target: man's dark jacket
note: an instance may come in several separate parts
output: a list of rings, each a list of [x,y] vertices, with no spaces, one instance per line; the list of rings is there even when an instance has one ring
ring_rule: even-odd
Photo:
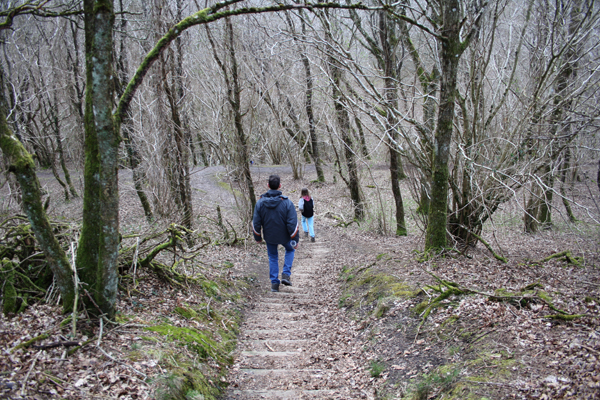
[[[272,244],[285,244],[292,240],[299,241],[299,231],[296,211],[293,202],[283,195],[281,191],[275,190],[270,190],[261,196],[255,207],[253,219],[253,230],[255,241],[261,241],[261,229],[266,242]]]

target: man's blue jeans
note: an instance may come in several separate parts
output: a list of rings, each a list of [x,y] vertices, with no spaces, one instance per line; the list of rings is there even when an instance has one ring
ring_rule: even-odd
[[[309,236],[314,237],[315,236],[313,223],[314,219],[314,216],[309,218],[302,216],[301,220],[302,222],[303,231],[305,232],[309,232]]]
[[[273,244],[267,243],[267,249],[269,261],[270,278],[271,283],[280,284],[279,275],[278,247],[278,244]],[[291,270],[295,254],[295,250],[288,241],[286,244],[282,245],[286,251],[284,261],[283,271],[282,273],[291,276]]]

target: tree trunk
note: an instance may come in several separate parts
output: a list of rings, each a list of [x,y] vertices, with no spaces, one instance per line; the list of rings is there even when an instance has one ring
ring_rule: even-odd
[[[101,219],[99,198],[100,194],[100,184],[99,173],[100,169],[98,143],[96,132],[93,103],[93,56],[92,49],[94,38],[94,0],[84,0],[86,73],[86,87],[84,120],[85,148],[83,204],[83,212],[81,233],[77,250],[76,264],[79,275],[80,281],[88,285],[87,289],[95,298],[97,289],[96,285],[100,236]],[[87,308],[97,313],[91,301],[84,297]]]
[[[524,229],[526,233],[532,234],[537,232],[538,230],[539,201],[539,194],[540,188],[536,183],[532,183],[532,190],[529,198],[525,207],[524,222]]]
[[[72,268],[67,256],[55,236],[43,206],[40,185],[35,170],[35,164],[32,157],[18,139],[14,136],[9,127],[6,118],[5,104],[7,104],[3,96],[4,89],[2,84],[0,103],[0,148],[9,165],[9,171],[13,172],[21,189],[23,209],[27,216],[37,240],[55,277],[62,299],[63,312],[72,311],[75,290],[72,278]]]
[[[563,146],[568,151],[568,143],[574,136],[571,132],[569,121],[573,100],[565,99],[567,87],[573,83],[578,71],[578,61],[581,55],[580,45],[576,41],[566,44],[565,58],[560,69],[556,80],[554,102],[555,109],[552,116],[551,139],[558,142],[554,147],[558,149],[552,152],[549,164],[545,169],[545,195],[542,199],[540,210],[540,221],[545,229],[550,229],[552,225],[552,204],[554,179],[553,167],[558,161]],[[575,38],[582,21],[582,0],[574,0],[571,4],[568,32],[568,38]],[[563,195],[562,197],[570,219],[575,219],[566,199]],[[569,162],[568,152],[565,157],[567,167]],[[564,173],[562,181],[564,186]],[[561,193],[563,188],[561,184]],[[555,136],[559,133],[559,137]]]
[[[200,150],[200,155],[204,166],[209,166],[209,160],[205,150],[205,148],[202,137],[200,133],[198,133],[197,136],[198,146]]]
[[[239,154],[240,158],[239,162],[248,192],[248,197],[251,206],[247,213],[249,220],[253,214],[256,203],[256,198],[250,168],[250,162],[248,152],[247,138],[243,128],[240,93],[241,89],[239,86],[238,69],[237,58],[236,60],[233,36],[233,28],[230,19],[226,18],[227,37],[226,48],[228,51],[230,65],[229,70],[217,55],[216,46],[209,29],[206,27],[209,40],[213,49],[213,54],[215,59],[222,71],[227,86],[228,98],[234,117],[234,123]]]
[[[174,126],[175,138],[175,159],[174,166],[175,194],[183,210],[183,216],[182,225],[188,229],[192,230],[192,224],[193,212],[191,200],[191,190],[189,170],[189,153],[186,145],[185,136],[175,95],[175,91],[167,80],[166,71],[163,65],[163,86],[168,99]],[[173,69],[170,74],[176,74]]]
[[[82,274],[81,281],[87,284],[99,309],[87,307],[92,314],[101,314],[110,319],[114,319],[117,294],[118,275],[117,264],[119,238],[118,163],[119,136],[113,119],[114,97],[113,44],[112,40],[114,19],[113,5],[111,0],[85,0],[84,9],[86,28],[86,64],[87,68],[86,123],[86,156],[84,204],[84,217],[77,261]]]
[[[400,38],[404,46],[408,51],[417,71],[417,75],[423,92],[423,120],[422,124],[423,130],[420,141],[424,156],[422,157],[419,169],[419,195],[417,213],[427,216],[429,212],[431,197],[432,176],[433,164],[433,152],[431,141],[434,136],[436,109],[437,101],[436,96],[439,74],[437,67],[433,67],[430,73],[427,72],[416,47],[411,39],[407,24],[404,20],[398,20],[398,24],[400,31]],[[402,7],[402,13],[404,13],[408,4],[407,0],[403,0]]]
[[[153,220],[153,214],[150,202],[147,197],[144,188],[147,184],[145,172],[138,168],[141,160],[137,146],[133,138],[133,130],[131,118],[126,114],[120,124],[120,128],[124,139],[126,152],[129,163],[132,173],[135,189],[145,214],[146,218],[149,222]],[[128,81],[127,72],[128,61],[125,43],[125,38],[127,27],[127,18],[121,16],[120,32],[121,32],[118,58],[116,64],[117,81],[118,85],[117,90],[118,96],[122,95]],[[119,0],[119,9],[124,12],[123,0]]]
[[[306,79],[305,102],[305,106],[308,119],[309,132],[312,148],[312,154],[317,174],[317,182],[325,182],[325,178],[322,166],[322,162],[319,155],[319,148],[312,103],[313,95],[313,80],[309,60],[303,47],[300,52],[300,56],[304,67]],[[305,22],[302,18],[302,30],[304,36],[305,34]],[[293,37],[297,40],[295,36]]]
[[[575,223],[577,221],[574,215],[570,205],[569,201],[566,196],[566,188],[565,190],[566,182],[566,178],[567,172],[570,168],[570,158],[571,154],[570,147],[566,147],[565,152],[561,174],[561,185],[560,190],[562,201],[568,216],[571,223]]]
[[[382,48],[382,52],[384,76],[384,92],[386,103],[386,135],[388,146],[390,153],[390,172],[392,192],[394,197],[396,209],[396,236],[406,236],[407,234],[402,196],[399,185],[401,177],[401,161],[398,146],[399,135],[396,127],[398,122],[393,112],[398,108],[398,96],[396,66],[396,59],[394,50],[391,42],[395,40],[390,26],[392,22],[388,17],[386,12],[381,11],[379,14],[380,20],[380,40]]]
[[[539,221],[543,229],[550,229],[552,226],[552,212],[551,214],[554,187],[554,175],[550,164],[549,164],[544,167],[543,182],[544,182],[543,195],[541,196],[539,208]],[[549,163],[553,162],[549,160]]]
[[[253,215],[256,202],[256,198],[250,168],[247,138],[243,128],[240,96],[241,90],[239,86],[238,68],[237,59],[235,53],[233,34],[233,29],[230,18],[226,18],[226,23],[228,35],[228,47],[231,65],[231,77],[233,93],[230,97],[230,102],[234,112],[234,121],[240,149],[241,157],[241,166],[246,183],[251,206],[249,212],[249,216]]]
[[[356,161],[353,143],[350,133],[350,121],[349,116],[343,101],[343,96],[340,89],[341,77],[342,73],[341,68],[337,65],[335,60],[331,59],[330,62],[332,83],[332,96],[334,103],[338,125],[340,132],[345,156],[348,169],[348,179],[347,184],[349,188],[354,212],[354,216],[356,220],[361,221],[364,219],[364,206],[360,190],[360,186]]]
[[[442,67],[440,90],[440,102],[437,127],[435,138],[431,204],[429,212],[425,249],[430,250],[441,250],[447,246],[446,228],[447,222],[448,196],[448,181],[449,173],[448,164],[451,140],[453,131],[454,110],[455,102],[458,64],[463,48],[459,35],[460,29],[460,16],[459,12],[461,8],[457,0],[446,0],[442,2],[443,12],[443,23],[440,58]]]
[[[92,99],[95,110],[100,168],[100,235],[98,265],[98,278],[97,304],[110,320],[114,318],[117,293],[118,278],[117,263],[119,240],[119,207],[118,184],[118,164],[119,136],[115,126],[112,112],[114,107],[113,39],[113,29],[114,19],[113,4],[111,0],[98,0],[95,6],[94,71],[94,86]]]
[[[360,143],[361,153],[364,158],[368,160],[372,159],[370,158],[363,127],[360,119],[357,115],[354,120],[358,133],[357,131],[358,136],[358,140]]]

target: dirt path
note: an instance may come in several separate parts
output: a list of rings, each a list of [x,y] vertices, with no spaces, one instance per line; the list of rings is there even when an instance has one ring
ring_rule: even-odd
[[[330,260],[335,254],[335,242],[332,242],[328,227],[324,227],[317,235],[317,242],[313,243],[303,240],[296,255],[292,272],[292,287],[281,286],[279,293],[271,293],[265,250],[261,281],[261,292],[249,306],[240,332],[236,361],[229,379],[230,384],[226,399],[368,399],[373,397],[366,389],[369,378],[365,360],[361,359],[360,343],[356,339],[357,332],[355,324],[347,319],[338,307],[337,271],[330,267]],[[280,248],[280,264],[284,250]]]

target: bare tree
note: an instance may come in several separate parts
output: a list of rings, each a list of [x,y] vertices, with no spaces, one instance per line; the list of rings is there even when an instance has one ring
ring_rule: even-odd
[[[378,98],[385,121],[384,123],[385,141],[389,150],[390,158],[390,178],[396,213],[396,235],[401,236],[407,235],[403,201],[399,183],[404,176],[399,149],[398,119],[396,118],[398,106],[398,77],[399,63],[397,55],[399,42],[396,25],[386,11],[377,12],[377,26],[371,28],[375,33],[371,36],[363,26],[357,12],[353,11],[351,13],[354,22],[365,41],[365,46],[375,59],[382,74],[383,86]],[[362,123],[356,125],[362,128]]]
[[[321,20],[324,27],[324,33],[326,40],[326,45],[324,48],[330,81],[338,131],[340,137],[348,173],[348,178],[344,180],[350,191],[350,195],[354,212],[354,218],[359,221],[363,220],[365,216],[364,201],[361,193],[355,149],[351,134],[350,116],[348,110],[350,105],[347,97],[342,90],[344,81],[344,69],[334,49],[337,43],[334,38],[335,22],[326,11],[322,15]],[[343,176],[340,169],[340,176]]]
[[[228,94],[227,99],[230,105],[233,119],[237,144],[237,151],[239,155],[238,163],[238,167],[242,171],[241,175],[245,181],[248,198],[250,205],[248,212],[248,221],[254,209],[256,202],[256,198],[250,168],[250,159],[248,155],[248,139],[242,121],[243,113],[240,95],[241,91],[238,66],[234,44],[234,35],[232,23],[229,19],[225,19],[225,52],[228,59],[229,69],[218,54],[216,44],[210,33],[208,26],[206,27],[209,39],[212,47],[215,60],[221,69],[226,85]]]

